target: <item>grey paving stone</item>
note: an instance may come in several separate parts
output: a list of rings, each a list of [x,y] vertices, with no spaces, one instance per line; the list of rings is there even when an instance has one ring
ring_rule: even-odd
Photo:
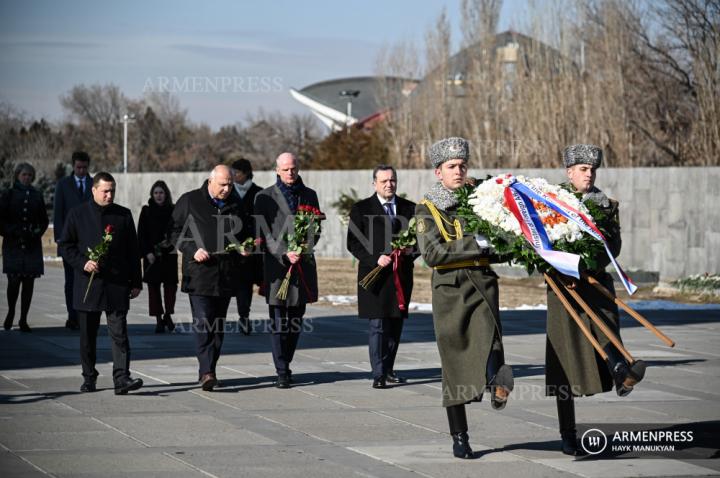
[[[355,319],[353,309],[312,306],[307,309],[313,328],[302,335],[293,366],[295,385],[289,390],[276,390],[269,335],[263,331],[266,307],[256,296],[252,314],[258,330],[249,337],[229,329],[217,372],[223,385],[211,393],[199,390],[193,336],[187,333],[156,335],[148,314],[146,294],[133,301],[129,321],[133,374],[146,382],[141,390],[119,398],[113,394],[111,356],[104,324],[100,331],[98,392],[82,395],[77,333],[65,329],[61,290],[62,270],[48,266],[46,274],[36,285],[32,319],[33,333],[0,332],[0,450],[1,477],[32,476],[173,476],[265,476],[300,477],[321,476],[424,477],[501,476],[505,478],[530,478],[544,476],[696,476],[720,473],[716,460],[628,459],[602,460],[575,460],[560,453],[555,400],[544,396],[544,312],[503,312],[507,357],[516,374],[516,387],[505,411],[493,411],[487,400],[468,406],[469,434],[479,458],[469,461],[453,459],[445,411],[440,405],[440,365],[430,314],[410,314],[395,367],[409,382],[386,390],[372,390],[367,349],[367,322]],[[576,400],[578,423],[714,423],[720,421],[720,353],[716,352],[720,330],[720,312],[712,311],[650,311],[645,314],[679,343],[668,349],[646,330],[623,318],[623,337],[632,353],[650,364],[646,380],[626,399],[609,393]],[[179,296],[176,318],[189,323],[188,300]],[[6,284],[4,275],[0,277],[0,291]],[[0,301],[0,316],[7,308]]]

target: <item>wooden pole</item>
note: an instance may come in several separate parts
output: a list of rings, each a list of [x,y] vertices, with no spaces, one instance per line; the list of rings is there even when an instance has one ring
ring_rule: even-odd
[[[657,328],[645,318],[626,303],[613,294],[598,281],[594,278],[588,275],[582,276],[592,285],[609,299],[614,301],[617,305],[625,310],[630,316],[634,318],[644,326],[654,333],[660,340],[670,347],[674,347],[675,342]]]
[[[545,272],[544,276],[547,283],[555,293],[563,305],[585,336],[590,342],[598,354],[606,361],[608,360],[608,356],[577,313],[554,280]]]
[[[571,296],[581,307],[588,315],[591,319],[608,338],[617,349],[623,355],[631,366],[635,361],[631,354],[627,351],[620,340],[607,325],[603,320],[598,317],[593,310],[582,298],[578,292],[573,289],[567,288],[566,289]]]

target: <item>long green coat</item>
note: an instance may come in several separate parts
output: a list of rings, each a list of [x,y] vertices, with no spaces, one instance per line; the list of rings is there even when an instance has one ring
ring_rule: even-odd
[[[494,337],[502,338],[499,314],[499,301],[497,275],[488,267],[466,267],[457,269],[434,270],[431,283],[434,328],[442,365],[442,406],[447,407],[462,404],[480,398],[486,387],[486,368]],[[482,255],[473,235],[464,232],[459,240],[445,241],[427,206],[421,203],[416,206],[417,234],[419,248],[426,264],[431,267],[463,261],[481,259]],[[453,210],[438,209],[443,218],[452,224],[456,217]],[[455,229],[445,226],[453,234]]]
[[[612,378],[606,364],[594,349],[553,291],[548,286],[547,297],[546,385],[546,394],[550,396],[565,396],[570,393],[574,396],[591,395],[612,390],[613,384]],[[619,313],[616,305],[585,281],[580,281],[575,291],[595,310],[597,314],[619,338]],[[606,232],[605,236],[613,256],[620,255],[621,241],[617,202],[612,200],[606,209],[608,221],[601,226]],[[604,253],[602,258],[598,259],[598,269],[588,272],[614,294],[613,278],[605,271],[605,267],[610,263],[610,259]],[[608,344],[609,340],[572,298],[567,297],[584,323],[591,331],[603,348]]]

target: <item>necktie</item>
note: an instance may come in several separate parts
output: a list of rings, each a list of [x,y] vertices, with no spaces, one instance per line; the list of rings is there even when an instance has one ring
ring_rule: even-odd
[[[78,190],[81,197],[84,195],[84,186],[83,181],[84,180],[80,179],[78,181]]]
[[[388,202],[387,201],[384,205],[385,210],[388,215],[392,218],[394,218],[393,208],[392,207],[392,203]]]

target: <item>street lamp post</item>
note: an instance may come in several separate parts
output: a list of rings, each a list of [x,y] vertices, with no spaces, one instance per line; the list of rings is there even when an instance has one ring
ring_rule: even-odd
[[[360,94],[360,90],[343,90],[339,92],[339,96],[347,98],[347,107],[346,122],[347,134],[351,133],[350,132],[349,128],[351,124],[352,110],[352,99],[356,97]]]
[[[129,114],[125,113],[122,118],[122,121],[124,125],[124,136],[123,159],[123,173],[127,173],[128,166],[127,147],[128,127],[128,123],[134,122],[135,116],[134,114]]]

